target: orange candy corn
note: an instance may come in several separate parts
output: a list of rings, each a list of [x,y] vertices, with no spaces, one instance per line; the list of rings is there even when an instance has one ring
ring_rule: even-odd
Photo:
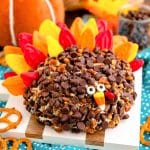
[[[120,59],[126,60],[126,61],[130,62],[136,57],[138,50],[138,45],[134,43],[130,42],[126,42],[122,44],[115,49],[114,50],[115,55]]]
[[[70,29],[72,34],[73,34],[77,42],[78,42],[81,35],[81,32],[84,25],[82,19],[79,17],[77,17],[73,22]]]
[[[94,95],[94,99],[97,105],[103,110],[105,109],[105,97],[104,92],[96,92]]]
[[[26,86],[24,85],[23,81],[19,75],[17,76],[10,77],[3,81],[5,82],[1,83],[4,85],[2,86],[5,86],[10,93],[16,96],[21,95],[24,93],[24,90]]]
[[[33,45],[47,56],[48,52],[48,48],[46,40],[46,38],[41,35],[40,34],[38,31],[34,31],[33,36]]]
[[[13,46],[5,46],[4,49],[4,53],[5,55],[10,54],[18,54],[22,55],[23,53],[21,49],[21,48]]]
[[[87,48],[89,48],[92,52],[95,47],[95,36],[91,29],[92,28],[87,28],[82,34],[80,38],[80,45],[82,49]]]
[[[126,42],[128,42],[128,40],[126,36],[116,35],[114,35],[113,38],[113,51],[115,49],[122,44]]]

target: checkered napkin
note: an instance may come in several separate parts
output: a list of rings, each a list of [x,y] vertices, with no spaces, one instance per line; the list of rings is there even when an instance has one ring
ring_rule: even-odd
[[[150,47],[142,51],[138,54],[137,58],[143,59],[145,62],[145,64],[143,70],[143,81],[142,96],[142,100],[141,115],[141,124],[143,124],[146,120],[147,116],[149,116],[150,114]],[[141,144],[140,144],[140,148],[138,149],[143,150],[150,150],[150,146],[148,147],[149,146],[145,146]],[[150,134],[147,133],[145,136],[146,139],[150,140]]]

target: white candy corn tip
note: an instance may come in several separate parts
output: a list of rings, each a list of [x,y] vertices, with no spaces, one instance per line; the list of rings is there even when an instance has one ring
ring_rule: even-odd
[[[99,107],[103,112],[105,109],[105,104],[101,105]]]

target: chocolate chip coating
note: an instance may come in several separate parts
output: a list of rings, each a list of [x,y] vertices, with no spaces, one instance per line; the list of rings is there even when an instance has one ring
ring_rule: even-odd
[[[125,118],[125,111],[129,109],[134,102],[136,95],[134,89],[134,79],[133,74],[131,71],[130,66],[127,62],[117,59],[111,51],[107,50],[101,51],[97,48],[92,52],[87,49],[83,49],[82,53],[75,47],[70,47],[62,53],[56,58],[52,58],[48,57],[45,62],[40,64],[37,70],[39,73],[39,79],[35,81],[32,85],[25,90],[24,99],[24,104],[26,105],[26,109],[34,115],[36,116],[37,120],[43,123],[43,124],[52,126],[56,131],[70,130],[73,132],[85,132],[92,133],[98,130],[105,129],[109,127],[114,127],[118,124],[120,120]],[[87,86],[93,86],[98,93],[96,84],[103,84],[105,87],[105,91],[110,91],[116,95],[115,101],[110,101],[105,97],[105,109],[103,112],[101,109],[96,103],[93,96],[87,93]],[[114,59],[117,63],[113,64]]]

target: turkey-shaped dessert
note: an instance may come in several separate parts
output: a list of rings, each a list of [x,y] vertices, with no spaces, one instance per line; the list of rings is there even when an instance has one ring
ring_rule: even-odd
[[[106,21],[90,19],[85,25],[79,17],[73,23],[70,31],[65,24],[60,23],[56,25],[49,20],[45,20],[41,25],[39,31],[35,31],[33,35],[25,33],[20,33],[18,38],[20,47],[16,47],[6,46],[4,50],[6,57],[6,62],[14,72],[5,73],[5,80],[3,84],[13,95],[23,95],[24,99],[24,104],[27,110],[41,122],[52,127],[57,131],[70,130],[74,132],[84,131],[90,133],[110,127],[111,128],[115,127],[121,121],[119,120],[128,118],[127,112],[129,111],[135,100],[136,96],[134,88],[134,79],[133,72],[140,68],[143,64],[143,60],[134,60],[138,49],[138,45],[127,41],[127,39],[120,36],[113,36],[111,31],[107,27]]]

